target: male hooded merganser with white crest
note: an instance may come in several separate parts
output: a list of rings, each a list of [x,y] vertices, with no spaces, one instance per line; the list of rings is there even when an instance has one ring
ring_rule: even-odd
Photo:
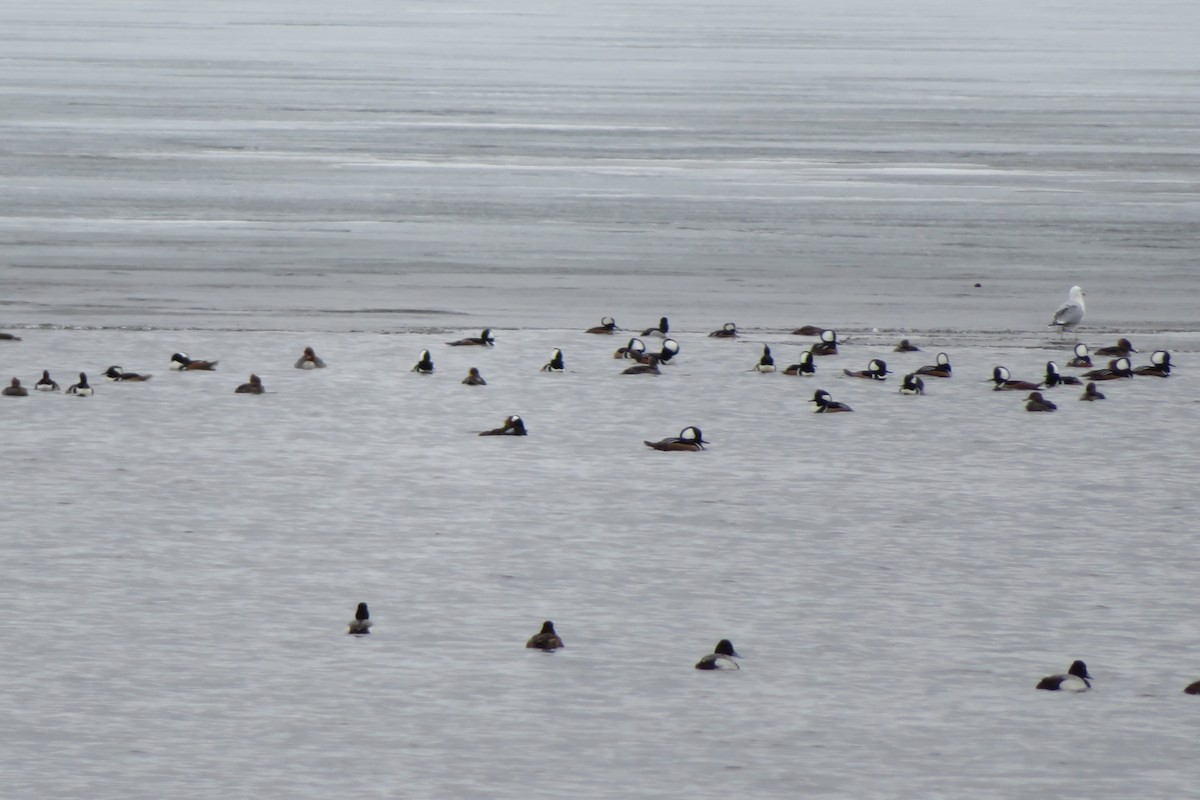
[[[0,332],[0,341],[21,341],[20,337],[10,333],[4,332]]]
[[[658,326],[649,328],[642,331],[641,336],[656,336],[665,337],[669,330],[669,325],[668,318],[664,316],[660,318]]]
[[[432,374],[434,371],[434,365],[429,350],[422,350],[419,357],[419,361],[415,364],[411,371],[420,374]]]
[[[668,338],[664,340],[661,350],[656,354],[659,364],[666,364],[671,363],[672,359],[679,353],[680,346],[676,340],[672,338]]]
[[[17,377],[13,377],[10,386],[4,388],[0,394],[7,396],[15,396],[22,397],[28,395],[28,391],[21,385],[20,381]]]
[[[738,335],[736,324],[732,322],[727,322],[721,329],[713,331],[707,335],[710,338],[736,338]]]
[[[1084,401],[1093,401],[1106,399],[1105,395],[1099,391],[1095,383],[1094,382],[1090,382],[1086,385],[1084,394],[1079,398]]]
[[[806,350],[801,353],[799,363],[788,366],[782,373],[786,375],[811,376],[815,375],[815,365],[811,351]]]
[[[1027,397],[1026,410],[1030,412],[1054,412],[1057,408],[1056,404],[1044,398],[1040,392],[1034,391]]]
[[[368,606],[366,602],[360,602],[357,606],[355,614],[355,619],[348,623],[348,634],[355,635],[368,635],[373,624],[370,618]]]
[[[476,386],[483,386],[488,385],[486,381],[481,375],[477,367],[471,367],[469,370],[468,375],[460,382],[465,385]]]
[[[698,451],[704,449],[703,445],[709,443],[702,439],[702,432],[698,427],[690,426],[681,431],[679,436],[664,439],[654,442],[644,440],[645,446],[662,451]]]
[[[845,376],[883,381],[890,372],[887,368],[886,362],[880,359],[871,359],[866,370],[856,371],[845,369],[843,371]]]
[[[526,644],[526,649],[537,649],[545,651],[551,651],[565,647],[561,638],[556,632],[552,621],[546,620],[543,624],[541,630],[530,638]]]
[[[495,341],[492,336],[490,328],[485,328],[478,337],[469,337],[446,343],[450,346],[494,346]]]
[[[1164,350],[1157,350],[1152,353],[1151,358],[1151,364],[1137,367],[1134,371],[1135,374],[1141,376],[1148,376],[1169,377],[1171,370],[1171,356],[1169,352]]]
[[[694,665],[696,670],[738,670],[740,666],[732,659],[741,657],[734,649],[730,640],[722,639],[715,647],[713,652],[705,655]]]
[[[920,375],[931,377],[944,378],[950,378],[952,375],[952,369],[948,355],[944,351],[937,354],[935,365],[928,365],[918,368],[915,372]]]
[[[753,370],[763,373],[771,373],[776,371],[776,366],[768,345],[763,345],[763,350],[760,358],[753,368]]]
[[[56,392],[60,390],[60,386],[49,376],[48,370],[44,370],[42,377],[34,386],[35,390],[40,391],[51,391]]]
[[[152,378],[152,375],[148,374],[129,373],[124,371],[122,367],[118,366],[110,366],[104,373],[107,379],[114,382],[120,382],[124,381],[131,382],[143,382]]]
[[[636,360],[645,352],[645,345],[643,341],[637,337],[633,337],[628,341],[626,345],[616,350],[613,356],[614,359],[632,359]]]
[[[1048,361],[1046,365],[1046,372],[1043,386],[1047,387],[1051,387],[1059,385],[1079,385],[1083,383],[1079,378],[1072,376],[1062,376],[1057,365],[1054,361]]]
[[[1042,690],[1079,692],[1086,691],[1092,687],[1090,681],[1094,679],[1089,673],[1086,664],[1081,660],[1075,660],[1066,674],[1051,675],[1041,679],[1035,688]]]
[[[811,347],[811,351],[814,356],[819,356],[836,355],[838,352],[836,331],[830,330],[821,331],[820,340]]]
[[[853,409],[844,403],[833,401],[829,392],[820,389],[815,392],[811,402],[815,403],[817,407],[815,413],[851,412]]]
[[[600,325],[588,329],[584,332],[591,334],[611,335],[618,330],[615,320],[611,317],[606,316],[602,318]]]
[[[906,339],[902,339],[894,348],[894,352],[920,352],[920,348],[911,344],[910,340]]]
[[[1115,357],[1128,356],[1139,351],[1132,347],[1132,344],[1128,338],[1120,338],[1116,345],[1098,348],[1095,352],[1096,356]]]
[[[821,326],[805,325],[792,331],[792,335],[811,336],[819,336],[827,329]]]
[[[1126,356],[1110,360],[1108,367],[1090,371],[1083,374],[1084,379],[1095,381],[1103,381],[1134,377],[1130,361]]]
[[[1074,356],[1067,366],[1074,368],[1089,368],[1093,367],[1093,363],[1086,345],[1082,343],[1077,343],[1074,348]]]
[[[265,389],[263,385],[260,377],[255,374],[250,374],[248,382],[240,385],[235,389],[235,393],[241,393],[259,395],[265,393]]]
[[[910,395],[922,395],[925,393],[923,380],[912,372],[904,376],[903,383],[898,393]]]
[[[1059,328],[1060,332],[1073,329],[1083,320],[1085,313],[1084,293],[1081,287],[1075,285],[1070,289],[1068,300],[1058,307],[1055,311],[1048,326]]]
[[[213,371],[219,362],[215,361],[196,360],[192,359],[184,353],[179,352],[172,355],[169,368],[182,371]]]
[[[993,376],[991,380],[994,384],[994,390],[1011,390],[1030,391],[1038,389],[1039,385],[1031,382],[1011,379],[1011,375],[1007,368],[1000,366],[996,366],[993,371]]]
[[[306,347],[301,357],[294,363],[294,368],[308,370],[325,368],[326,364],[321,358],[316,355],[312,347]]]
[[[654,354],[649,354],[642,357],[642,363],[629,367],[622,371],[622,374],[630,375],[649,374],[657,375],[661,374],[659,367],[659,357]]]
[[[552,352],[552,357],[540,370],[544,372],[561,372],[565,371],[565,364],[563,354],[561,349],[555,348]]]
[[[479,436],[493,436],[500,435],[523,436],[527,435],[527,431],[524,423],[521,417],[517,415],[511,415],[505,419],[503,427],[481,432],[480,431]]]
[[[94,392],[93,388],[89,385],[86,374],[81,372],[79,375],[79,382],[67,388],[65,393],[77,396],[84,397],[92,396]]]

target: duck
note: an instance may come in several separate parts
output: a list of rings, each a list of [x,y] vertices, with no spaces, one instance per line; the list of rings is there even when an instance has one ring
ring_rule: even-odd
[[[626,345],[616,350],[613,356],[614,359],[632,359],[636,360],[645,352],[645,345],[643,341],[637,337],[633,337],[628,341]]]
[[[710,338],[736,338],[738,335],[736,324],[732,322],[729,322],[724,324],[721,329],[713,331],[707,335]]]
[[[260,377],[255,374],[250,374],[248,382],[240,385],[235,389],[235,393],[241,393],[258,395],[263,394],[265,390]]]
[[[705,655],[694,665],[696,670],[738,670],[740,666],[732,659],[741,657],[735,650],[730,640],[722,639],[716,645],[713,652]]]
[[[11,396],[22,397],[28,395],[28,391],[21,385],[20,381],[17,377],[13,377],[10,386],[4,388],[0,393],[4,396]]]
[[[486,381],[481,375],[477,367],[471,367],[469,370],[468,375],[460,382],[465,385],[476,386],[483,386],[488,385]]]
[[[179,352],[172,355],[169,368],[182,371],[214,371],[219,361],[193,360],[184,353]]]
[[[886,379],[886,375],[890,373],[885,362],[880,359],[873,359],[869,362],[866,370],[856,371],[845,369],[843,371],[846,376],[860,378],[882,381]]]
[[[15,335],[10,333],[4,332],[0,332],[0,341],[22,341],[21,337]]]
[[[111,366],[103,373],[107,379],[114,382],[128,381],[129,382],[143,382],[151,379],[153,376],[149,374],[128,373],[124,371],[122,367],[118,366]]]
[[[1095,381],[1103,381],[1134,377],[1130,361],[1127,357],[1120,357],[1109,361],[1108,367],[1089,371],[1083,374],[1084,379]]]
[[[36,391],[51,391],[56,392],[60,390],[60,386],[50,377],[48,370],[44,370],[41,379],[37,381],[34,387]]]
[[[806,350],[801,353],[799,363],[788,366],[782,373],[786,375],[809,376],[815,375],[815,365],[811,351]]]
[[[613,318],[608,316],[602,317],[600,325],[589,328],[584,332],[589,334],[612,335],[615,331],[619,330]]]
[[[1098,348],[1094,353],[1098,356],[1109,357],[1115,357],[1128,356],[1134,353],[1138,352],[1132,345],[1128,338],[1120,338],[1116,345]]]
[[[996,366],[993,371],[992,381],[995,385],[993,390],[1018,390],[1029,391],[1038,389],[1040,385],[1026,381],[1012,380],[1009,372],[1004,366]]]
[[[357,606],[355,614],[355,619],[348,623],[348,634],[355,635],[368,635],[373,624],[370,618],[368,606],[366,602],[360,602]]]
[[[659,364],[667,364],[679,353],[680,347],[677,341],[671,337],[664,340],[661,350],[656,354]]]
[[[763,373],[771,373],[776,371],[776,366],[772,355],[769,346],[763,344],[763,352],[758,362],[754,365],[753,370]]]
[[[1081,385],[1082,381],[1078,378],[1073,376],[1062,376],[1057,365],[1053,360],[1046,363],[1046,372],[1043,386],[1047,387],[1051,387],[1059,385]]]
[[[82,397],[88,397],[92,396],[94,392],[93,388],[89,385],[86,374],[81,372],[79,375],[79,382],[67,388],[65,393]]]
[[[677,437],[666,438],[656,442],[644,441],[645,446],[662,451],[698,451],[704,449],[703,445],[710,442],[703,440],[701,430],[695,426],[690,426],[683,429]]]
[[[898,393],[910,395],[924,395],[924,381],[914,373],[909,373],[904,376],[903,382]]]
[[[1200,695],[1200,681],[1196,681],[1187,686],[1183,691],[1185,694],[1194,695]]]
[[[450,346],[494,346],[495,341],[492,336],[490,327],[483,329],[478,337],[468,337],[450,342],[446,342]]]
[[[1072,361],[1068,362],[1068,366],[1074,368],[1089,368],[1093,367],[1093,363],[1086,345],[1082,343],[1077,343],[1074,348]]]
[[[653,354],[644,356],[644,362],[628,368],[622,371],[622,374],[630,375],[649,374],[659,375],[661,372],[658,365],[659,361],[658,356]]]
[[[833,401],[829,392],[820,389],[815,392],[811,402],[815,403],[817,407],[815,413],[851,412],[853,409],[844,403]]]
[[[1137,367],[1134,371],[1134,375],[1147,376],[1169,377],[1171,370],[1171,356],[1169,352],[1164,350],[1156,350],[1151,355],[1151,364]]]
[[[521,417],[517,415],[511,415],[506,418],[503,427],[481,432],[477,435],[484,436],[508,435],[513,436],[527,436],[527,431],[525,425]]]
[[[642,331],[641,336],[658,336],[665,337],[669,330],[669,322],[666,316],[661,317],[657,327],[651,327]]]
[[[321,358],[316,355],[312,347],[306,347],[301,357],[294,363],[294,368],[308,370],[325,368],[326,364]]]
[[[825,330],[820,333],[820,341],[816,343],[811,347],[811,351],[814,356],[820,356],[835,355],[838,353],[836,332],[832,330]]]
[[[565,371],[565,364],[562,352],[560,349],[555,348],[552,352],[551,360],[541,367],[541,371],[546,372],[561,372]]]
[[[526,649],[537,649],[545,651],[551,651],[565,647],[561,638],[556,632],[552,621],[547,620],[543,622],[541,630],[537,633],[530,637],[526,644]]]
[[[1065,331],[1074,329],[1084,318],[1086,310],[1084,300],[1085,294],[1081,287],[1076,285],[1069,290],[1068,300],[1061,304],[1055,311],[1048,326],[1058,328],[1061,333]]]
[[[1030,412],[1054,412],[1058,407],[1052,402],[1045,399],[1040,392],[1034,391],[1027,397],[1026,410]]]
[[[419,356],[419,360],[410,371],[420,374],[433,374],[434,370],[434,365],[429,350],[422,350]]]
[[[948,354],[941,352],[937,354],[934,365],[928,365],[918,368],[915,372],[920,375],[931,377],[944,378],[950,378],[952,375],[952,368]]]
[[[907,339],[902,339],[894,348],[893,352],[921,352],[920,348],[914,345]]]
[[[808,325],[804,325],[792,331],[792,335],[811,336],[819,336],[827,329],[822,326]]]
[[[1079,692],[1086,691],[1092,687],[1090,681],[1095,679],[1089,674],[1086,664],[1081,660],[1075,660],[1066,674],[1053,675],[1042,678],[1036,686],[1039,690]]]
[[[1105,395],[1098,391],[1096,384],[1094,382],[1090,382],[1085,386],[1085,391],[1079,400],[1088,401],[1102,400],[1106,399]]]

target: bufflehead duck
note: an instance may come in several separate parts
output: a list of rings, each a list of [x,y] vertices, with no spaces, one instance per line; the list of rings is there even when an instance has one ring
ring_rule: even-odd
[[[656,442],[644,441],[645,446],[662,451],[698,451],[704,449],[703,445],[709,443],[702,439],[702,432],[698,427],[690,426],[681,431],[678,437],[667,438]]]
[[[487,385],[486,381],[481,375],[477,367],[470,367],[468,374],[461,382],[462,384],[474,386],[482,386]]]
[[[1059,328],[1060,332],[1073,329],[1084,319],[1085,312],[1084,293],[1081,287],[1075,285],[1070,289],[1068,300],[1058,307],[1055,311],[1049,326]]]
[[[993,376],[991,380],[995,385],[994,390],[1020,390],[1027,391],[1038,389],[1038,384],[1017,380],[1012,380],[1009,372],[1004,366],[996,366],[993,371]]]
[[[1042,690],[1081,692],[1090,689],[1092,677],[1088,672],[1086,664],[1081,660],[1074,661],[1066,674],[1051,675],[1041,679],[1035,688]]]
[[[591,334],[602,334],[611,335],[618,329],[614,319],[606,316],[602,318],[600,325],[588,329],[584,332]]]
[[[411,371],[421,374],[432,374],[434,371],[434,365],[429,350],[422,350],[419,357],[419,361],[415,364]]]
[[[170,368],[183,371],[213,371],[219,362],[215,361],[193,360],[184,353],[176,353],[172,355],[170,362]]]
[[[368,605],[364,602],[360,602],[357,606],[355,614],[355,619],[348,623],[348,634],[355,635],[364,635],[369,634],[373,623],[370,619]]]
[[[821,326],[805,325],[792,331],[792,335],[811,336],[819,336],[827,329]]]
[[[1075,344],[1074,351],[1074,356],[1070,362],[1068,362],[1068,366],[1074,368],[1089,368],[1093,366],[1087,346],[1083,343]]]
[[[1171,357],[1169,352],[1164,350],[1158,350],[1151,354],[1151,364],[1138,367],[1134,370],[1135,375],[1148,376],[1169,377],[1171,370]]]
[[[478,337],[469,337],[446,343],[450,346],[494,346],[494,339],[492,336],[490,328],[485,328]]]
[[[645,352],[645,345],[640,338],[633,337],[628,341],[626,346],[617,349],[614,353],[613,359],[632,359],[636,360]]]
[[[851,412],[853,409],[844,403],[833,401],[829,392],[820,389],[815,392],[811,402],[815,403],[817,407],[815,413]]]
[[[753,368],[756,371],[763,373],[771,373],[776,371],[775,363],[770,351],[769,346],[763,344],[763,351],[759,360]]]
[[[659,367],[659,359],[657,355],[650,354],[643,357],[643,362],[622,371],[622,374],[630,375],[645,374],[652,374],[656,375],[661,374]]]
[[[677,341],[671,338],[664,339],[662,349],[656,354],[659,364],[665,364],[670,363],[674,356],[678,354],[680,347]]]
[[[1129,358],[1124,357],[1110,360],[1108,367],[1090,371],[1083,374],[1083,378],[1095,381],[1103,381],[1127,378],[1132,378],[1134,375]]]
[[[806,350],[801,353],[799,363],[790,365],[785,369],[783,374],[788,375],[813,376],[815,373],[815,365],[811,351]]]
[[[551,651],[565,647],[561,638],[555,631],[553,621],[546,620],[543,624],[541,630],[530,638],[526,644],[526,649],[537,649],[545,651]]]
[[[264,393],[265,389],[263,385],[260,377],[255,374],[250,374],[248,382],[240,385],[235,389],[235,393],[243,393],[259,395]]]
[[[11,381],[11,385],[5,388],[0,393],[6,396],[27,396],[28,392],[21,384],[17,377],[13,377]]]
[[[301,357],[294,364],[294,368],[308,370],[325,368],[326,364],[321,358],[316,355],[312,347],[306,347]]]
[[[867,369],[859,371],[843,370],[844,374],[850,377],[869,379],[882,381],[886,379],[886,375],[891,373],[887,369],[886,361],[878,359],[872,359],[869,363]]]
[[[0,341],[21,341],[21,338],[13,334],[5,332],[0,332]]]
[[[952,375],[952,369],[948,355],[944,351],[937,354],[935,365],[928,365],[920,367],[916,370],[916,374],[932,377],[943,378],[950,378]]]
[[[552,357],[541,369],[541,371],[548,372],[562,372],[566,369],[562,351],[556,348],[552,352]]]
[[[153,377],[149,374],[127,373],[119,366],[111,366],[104,372],[105,376],[108,380],[116,382],[125,381],[139,382],[146,381]]]
[[[480,431],[479,436],[490,436],[501,435],[524,436],[528,434],[524,423],[521,417],[516,415],[511,415],[505,419],[503,427],[481,432]]]
[[[732,322],[727,322],[723,327],[708,334],[708,338],[735,338],[738,336],[736,324]]]
[[[741,657],[734,649],[730,640],[722,639],[715,647],[713,652],[705,655],[695,664],[695,669],[702,670],[735,670],[741,667],[732,659]]]
[[[35,385],[35,390],[42,391],[52,391],[56,392],[60,390],[60,386],[49,376],[48,370],[44,370],[42,377]]]
[[[86,374],[81,372],[79,375],[79,382],[69,387],[65,393],[82,397],[88,397],[93,395],[94,390],[88,383]]]
[[[1104,394],[1099,392],[1094,382],[1090,382],[1086,385],[1084,394],[1079,398],[1084,401],[1093,401],[1106,399]]]
[[[1047,387],[1051,387],[1059,385],[1080,385],[1083,381],[1073,376],[1062,376],[1057,365],[1053,360],[1046,363],[1046,372],[1043,386]]]
[[[1030,412],[1051,412],[1057,409],[1056,404],[1043,398],[1041,392],[1033,391],[1027,398],[1026,410]]]
[[[665,337],[669,330],[669,323],[667,317],[661,317],[657,327],[648,328],[642,331],[641,336],[658,336]]]
[[[836,355],[838,353],[836,332],[832,330],[821,331],[820,340],[811,347],[811,351],[814,356]]]
[[[920,348],[914,345],[907,339],[903,339],[894,347],[894,352],[920,352]]]
[[[1102,347],[1095,351],[1097,356],[1111,357],[1114,356],[1118,357],[1125,356],[1138,352],[1133,348],[1129,338],[1120,338],[1115,346],[1110,346]]]
[[[900,394],[919,395],[924,395],[924,384],[922,379],[913,373],[910,373],[904,376],[903,383],[899,390]]]

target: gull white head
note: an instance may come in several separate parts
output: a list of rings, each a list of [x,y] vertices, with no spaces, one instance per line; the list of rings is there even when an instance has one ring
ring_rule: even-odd
[[[1077,285],[1070,288],[1068,300],[1057,308],[1049,326],[1058,328],[1062,331],[1073,329],[1084,319],[1085,314],[1084,291]]]

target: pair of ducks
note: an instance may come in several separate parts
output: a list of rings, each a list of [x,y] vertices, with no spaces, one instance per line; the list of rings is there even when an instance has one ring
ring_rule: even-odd
[[[420,352],[419,359],[410,371],[415,373],[429,375],[434,374],[435,368],[430,351],[426,349]],[[551,358],[546,364],[542,366],[541,371],[548,372],[565,372],[565,361],[561,349],[555,348],[552,352]],[[486,385],[486,381],[482,377],[477,368],[473,367],[469,369],[468,376],[461,382],[468,385]]]
[[[592,334],[611,335],[620,330],[612,317],[606,316],[602,318],[600,325],[587,329],[585,333]],[[668,317],[663,316],[660,320],[657,326],[653,326],[643,330],[640,335],[643,336],[658,336],[665,337],[670,330]]]
[[[716,646],[713,652],[705,655],[694,665],[696,670],[735,670],[741,667],[732,659],[741,657],[734,649],[730,640],[722,639]],[[565,646],[561,638],[556,632],[552,621],[547,620],[543,624],[542,628],[527,641],[526,648],[547,651],[553,651]]]

